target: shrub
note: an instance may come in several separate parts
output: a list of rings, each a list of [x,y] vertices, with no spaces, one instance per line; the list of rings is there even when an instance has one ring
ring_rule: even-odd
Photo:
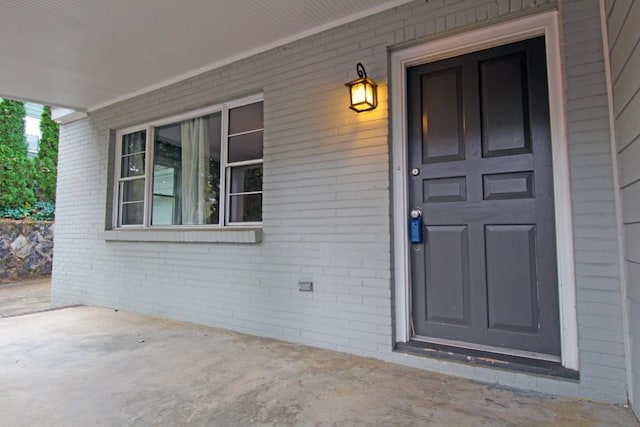
[[[29,211],[25,208],[0,208],[0,218],[5,218],[14,219],[18,220],[23,219],[27,216],[28,212]]]
[[[38,221],[53,221],[55,217],[55,203],[50,201],[38,201],[33,206],[21,208],[0,208],[0,218],[5,218],[19,220],[26,219],[30,219]]]
[[[5,99],[0,102],[0,207],[27,207],[35,202],[35,197],[32,189],[33,165],[27,156],[27,147],[24,132],[24,125],[25,109],[23,102]]]
[[[34,205],[29,211],[28,216],[29,218],[40,221],[53,221],[55,216],[55,203],[51,201],[37,201]]]
[[[43,201],[55,201],[56,190],[57,168],[58,144],[58,124],[51,119],[51,107],[45,106],[40,120],[41,138],[38,155],[35,160],[35,184],[37,199]]]

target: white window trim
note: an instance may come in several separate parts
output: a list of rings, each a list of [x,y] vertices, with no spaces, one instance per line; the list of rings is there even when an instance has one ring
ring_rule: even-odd
[[[224,202],[221,209],[224,213],[225,223],[229,226],[253,226],[258,227],[263,223],[259,222],[234,222],[230,221],[230,207],[231,203],[230,178],[231,169],[235,167],[246,166],[258,164],[263,164],[264,160],[264,155],[263,158],[244,161],[225,163],[224,169],[221,174],[221,188],[224,188]],[[229,122],[229,110],[236,107],[241,106],[246,104],[239,104],[235,105],[231,104],[225,110],[223,114],[223,123],[222,125],[224,129],[223,134],[228,138],[245,134],[256,133],[262,131],[264,136],[264,127],[260,129],[255,129],[250,131],[231,134],[227,131],[226,127]],[[223,145],[222,150],[224,158],[228,159],[228,142]],[[240,193],[234,193],[235,196]],[[259,192],[263,194],[264,192]]]
[[[213,229],[211,228],[205,228],[194,226],[186,226],[179,229],[162,227],[109,230],[100,233],[100,238],[106,241],[117,242],[159,242],[182,243],[260,243],[262,240],[262,229],[253,227],[229,227]]]
[[[138,125],[116,132],[116,141],[115,164],[114,178],[113,197],[112,224],[114,229],[117,228],[123,229],[128,228],[139,228],[141,225],[119,225],[121,222],[120,218],[121,214],[121,201],[122,195],[120,191],[120,185],[123,180],[121,176],[122,156],[122,137],[124,135],[145,130],[148,132],[148,128],[143,125]],[[148,171],[145,169],[145,174],[142,179],[146,180]],[[145,143],[145,157],[147,148]],[[146,204],[146,199],[144,203]]]
[[[410,298],[409,247],[406,225],[408,216],[407,207],[407,164],[406,155],[407,141],[406,118],[406,69],[411,66],[435,61],[542,35],[546,36],[546,52],[549,95],[553,166],[558,273],[561,346],[561,363],[567,369],[578,370],[579,360],[574,262],[573,225],[571,202],[568,149],[566,133],[564,91],[558,13],[552,11],[452,36],[394,52],[391,57],[392,123],[394,234],[394,269],[396,312],[396,342],[407,342],[410,338]]]
[[[210,106],[133,126],[116,131],[116,141],[112,222],[113,231],[128,230],[179,230],[198,229],[215,230],[235,228],[258,228],[262,226],[262,222],[229,222],[228,202],[229,198],[229,185],[227,177],[231,167],[264,163],[264,158],[239,162],[227,163],[228,145],[228,137],[227,128],[230,109],[259,102],[264,102],[264,94],[257,94]],[[221,133],[223,137],[221,141],[220,188],[224,190],[220,198],[220,210],[223,214],[219,224],[185,225],[151,225],[152,210],[150,205],[153,182],[153,162],[148,160],[154,158],[154,132],[157,127],[208,115],[214,113],[221,113]],[[124,135],[136,132],[146,130],[145,159],[145,178],[144,210],[143,224],[137,224],[125,225],[121,224],[121,200],[120,184],[122,180],[121,174],[122,154],[122,139]],[[108,240],[128,240],[113,237]],[[116,235],[113,233],[106,233],[110,235]],[[256,132],[260,130],[252,130]]]

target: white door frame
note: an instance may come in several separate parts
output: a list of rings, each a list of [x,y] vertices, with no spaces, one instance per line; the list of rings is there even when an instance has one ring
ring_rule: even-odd
[[[412,66],[435,61],[542,35],[546,36],[546,56],[549,91],[550,123],[552,146],[558,272],[561,346],[561,364],[568,369],[578,370],[577,314],[575,284],[573,230],[567,141],[566,136],[565,109],[563,86],[563,75],[558,16],[556,10],[519,19],[429,42],[391,53],[392,124],[394,244],[396,335],[396,342],[406,342],[410,340],[410,259],[407,227],[408,219],[407,141],[406,80],[406,69]]]

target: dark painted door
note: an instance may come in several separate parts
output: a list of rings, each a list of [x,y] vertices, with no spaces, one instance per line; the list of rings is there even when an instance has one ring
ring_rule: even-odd
[[[407,75],[408,105],[410,208],[422,210],[424,243],[411,245],[412,317],[415,335],[551,355],[560,355],[559,319],[552,167],[544,37],[529,40],[410,68]]]

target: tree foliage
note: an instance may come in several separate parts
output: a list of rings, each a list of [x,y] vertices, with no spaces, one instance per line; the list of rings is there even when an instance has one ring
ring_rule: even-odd
[[[58,124],[51,119],[51,107],[45,106],[42,114],[40,123],[41,137],[38,154],[35,160],[35,185],[37,198],[41,201],[55,201],[57,172],[58,142]]]
[[[24,103],[15,100],[3,99],[0,103],[0,207],[20,208],[29,206],[35,202],[35,196],[32,188],[33,184],[33,163],[28,159],[24,125],[25,110]]]

